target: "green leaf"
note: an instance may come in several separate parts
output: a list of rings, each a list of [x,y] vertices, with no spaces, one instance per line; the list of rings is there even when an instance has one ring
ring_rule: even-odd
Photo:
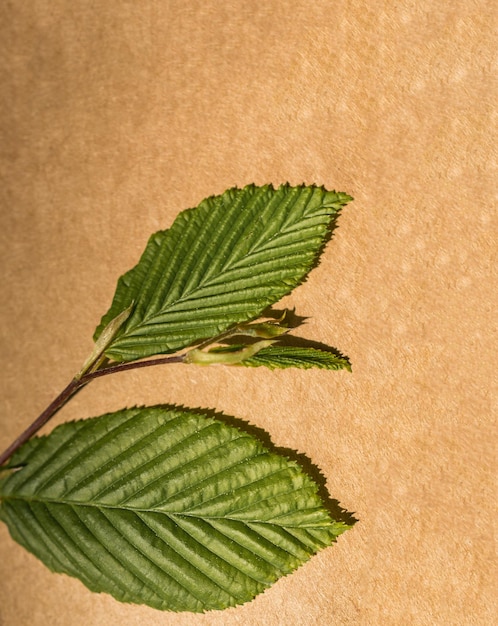
[[[351,365],[348,359],[334,352],[307,347],[301,347],[280,345],[276,346],[265,347],[249,358],[240,362],[240,365],[250,366],[254,367],[259,366],[265,366],[272,369],[294,367],[302,369],[318,368],[320,369],[335,370],[344,369],[351,370]]]
[[[133,310],[105,351],[106,356],[116,361],[131,361],[156,354],[175,352],[200,340],[217,336],[234,324],[254,319],[268,306],[276,302],[300,283],[313,266],[331,230],[334,218],[351,197],[341,192],[327,191],[323,187],[282,185],[276,190],[270,185],[259,187],[250,185],[242,189],[231,189],[219,196],[207,198],[198,207],[182,212],[168,230],[158,232],[151,237],[138,264],[120,278],[111,307],[104,316],[94,335],[96,341],[110,321],[133,304]]]
[[[47,436],[33,440],[12,459],[12,465],[23,466],[0,478],[0,515],[14,539],[42,560],[51,570],[75,576],[93,591],[109,593],[119,600],[149,605],[162,610],[202,612],[211,609],[221,609],[248,601],[284,575],[288,574],[349,527],[343,522],[333,521],[317,494],[317,486],[298,464],[267,450],[257,439],[237,428],[189,409],[158,407],[128,409],[92,419],[63,424]]]

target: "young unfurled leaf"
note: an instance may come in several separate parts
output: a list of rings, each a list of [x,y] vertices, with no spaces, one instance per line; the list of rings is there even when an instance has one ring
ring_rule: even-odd
[[[237,346],[230,349],[214,348],[210,350],[192,349],[186,354],[185,361],[187,363],[202,365],[222,364],[227,365],[236,365],[248,359],[256,354],[262,349],[272,344],[274,340],[262,340],[257,342],[246,345]]]
[[[302,347],[279,345],[273,345],[264,348],[248,358],[240,362],[241,365],[250,366],[265,366],[271,369],[276,369],[293,367],[303,369],[317,368],[322,369],[335,370],[344,369],[351,370],[351,364],[347,358],[333,352],[309,347]]]
[[[314,186],[281,186],[276,190],[270,185],[260,187],[250,185],[242,189],[231,189],[219,196],[207,198],[196,208],[181,212],[169,230],[158,232],[151,237],[138,264],[119,279],[113,302],[93,336],[97,340],[108,323],[133,303],[133,310],[104,352],[107,357],[116,361],[131,361],[161,353],[172,353],[203,339],[215,337],[233,325],[256,318],[268,306],[276,302],[300,283],[312,267],[331,229],[334,217],[351,198],[346,194]]]
[[[317,494],[317,486],[295,462],[267,450],[257,439],[239,429],[195,411],[169,407],[132,408],[96,418],[61,425],[48,436],[32,440],[17,452],[10,465],[19,468],[0,477],[0,516],[8,526],[12,537],[44,562],[52,570],[77,577],[91,590],[109,593],[121,601],[145,604],[164,610],[197,612],[236,605],[250,600],[282,576],[294,570],[318,550],[331,544],[348,526],[342,522],[332,520]]]
[[[188,352],[185,362],[202,364],[221,363],[227,365],[242,365],[250,367],[266,366],[270,369],[283,369],[291,367],[301,369],[309,369],[314,368],[332,370],[346,369],[351,372],[351,365],[348,358],[341,355],[337,352],[309,347],[304,347],[288,345],[275,345],[273,341],[262,341],[247,345],[243,344],[236,344],[216,346],[206,352],[194,349]]]

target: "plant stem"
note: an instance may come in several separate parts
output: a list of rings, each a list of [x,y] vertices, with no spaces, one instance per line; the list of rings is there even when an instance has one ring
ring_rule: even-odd
[[[185,362],[185,354],[179,354],[181,355],[176,355],[143,361],[124,363],[113,365],[109,365],[83,375],[80,380],[85,384],[96,378],[123,371],[147,367],[158,365],[176,363],[181,363]]]
[[[93,379],[122,371],[164,364],[184,362],[186,355],[182,354],[145,361],[142,361],[112,365],[103,367],[92,372],[88,372],[79,378],[75,377],[71,381],[66,387],[49,405],[38,417],[0,456],[0,467],[25,443],[49,421],[67,402],[72,397],[83,387],[87,385]]]
[[[80,380],[73,379],[67,386],[25,431],[0,455],[0,466],[4,464],[14,453],[20,446],[26,442],[52,418],[55,414],[80,388],[86,384]]]

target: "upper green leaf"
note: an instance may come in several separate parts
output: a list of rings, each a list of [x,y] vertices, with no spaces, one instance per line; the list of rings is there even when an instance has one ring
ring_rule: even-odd
[[[268,306],[276,302],[301,282],[312,267],[332,227],[333,218],[352,197],[340,192],[328,191],[321,187],[284,185],[276,189],[269,185],[259,187],[250,185],[242,189],[232,189],[219,196],[211,197],[201,202],[199,206],[181,213],[169,230],[158,232],[151,237],[138,264],[120,278],[111,307],[104,316],[94,335],[97,341],[105,326],[132,305],[132,311],[105,350],[106,356],[117,361],[130,361],[156,354],[174,352],[202,339],[214,337],[234,324],[256,318]]]
[[[43,561],[50,569],[77,577],[91,590],[110,593],[120,601],[142,603],[163,610],[202,612],[246,602],[330,543],[349,526],[332,520],[317,494],[317,486],[296,463],[267,450],[259,441],[243,431],[193,411],[163,406],[125,410],[88,420],[63,424],[49,435],[32,440],[13,457],[11,465],[19,467],[0,479],[0,517],[6,522],[13,538]]]

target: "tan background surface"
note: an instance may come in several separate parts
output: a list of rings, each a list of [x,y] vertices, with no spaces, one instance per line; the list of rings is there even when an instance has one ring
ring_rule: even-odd
[[[354,373],[209,369],[181,366],[123,374],[91,384],[60,413],[54,422],[94,415],[137,403],[173,402],[212,407],[251,421],[270,432],[274,443],[304,452],[325,472],[330,493],[361,521],[338,542],[249,604],[221,613],[176,615],[117,603],[108,596],[91,594],[76,580],[53,573],[11,541],[4,526],[0,528],[0,623],[4,626],[260,625],[399,624],[487,625],[496,622],[493,588],[497,572],[493,542],[496,489],[496,431],[492,430],[493,398],[496,406],[496,295],[491,284],[497,236],[493,174],[493,40],[496,6],[493,0],[334,1],[145,1],[24,0],[1,3],[0,161],[1,173],[1,448],[7,445],[62,389],[90,351],[92,330],[109,304],[118,276],[135,263],[151,233],[170,224],[178,212],[225,188],[249,183],[314,182],[351,193],[356,200],[342,215],[337,233],[309,281],[285,301],[310,319],[301,334],[334,345],[351,357]]]

